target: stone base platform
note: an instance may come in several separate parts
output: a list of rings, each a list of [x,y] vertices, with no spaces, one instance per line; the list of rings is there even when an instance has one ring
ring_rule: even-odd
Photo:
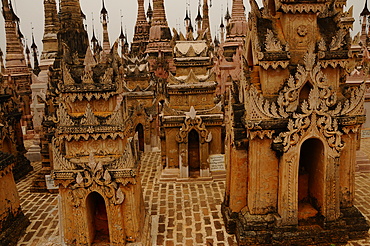
[[[342,215],[337,221],[329,222],[325,222],[323,218],[319,216],[300,221],[298,226],[283,226],[279,225],[280,218],[278,214],[256,215],[252,215],[247,212],[233,213],[223,204],[222,211],[228,233],[235,233],[239,246],[250,245],[293,245],[297,246],[314,245],[318,245],[322,246],[327,245],[346,245],[348,241],[356,239],[364,238],[368,236],[369,224],[359,210],[353,207],[340,210]]]
[[[180,170],[175,168],[169,169],[170,168],[166,168],[161,171],[161,176],[160,174],[159,181],[160,183],[175,182],[200,182],[205,181],[203,182],[211,181],[209,182],[218,181],[224,181],[226,178],[226,170],[213,171],[209,172],[212,174],[208,177],[198,177],[192,178],[194,177],[184,178],[180,178]]]

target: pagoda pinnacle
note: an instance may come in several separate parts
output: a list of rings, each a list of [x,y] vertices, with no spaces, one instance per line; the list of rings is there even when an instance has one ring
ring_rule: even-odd
[[[149,3],[147,11],[147,16],[149,25],[151,25],[153,16],[153,12],[150,1],[149,2]]]
[[[137,21],[136,21],[134,37],[133,36],[132,50],[133,54],[137,55],[143,53],[149,40],[149,35],[150,25],[147,20],[145,14],[144,4],[144,0],[138,0],[138,6]]]
[[[164,5],[164,0],[153,0],[153,21],[152,26],[168,26]]]
[[[101,21],[103,29],[103,50],[105,53],[109,53],[110,51],[110,44],[108,30],[108,23],[109,21],[108,12],[105,7],[105,3],[104,0],[102,0],[102,9],[100,15],[101,13]]]
[[[38,75],[40,72],[41,71],[39,66],[38,57],[38,48],[35,42],[34,38],[34,34],[32,31],[32,42],[31,46],[32,52],[34,63],[33,71],[35,75]]]
[[[245,13],[245,8],[243,2],[243,0],[233,0],[232,12],[231,16],[232,20],[237,21],[246,21]]]
[[[228,21],[227,26],[227,41],[231,41],[242,42],[247,33],[247,21],[244,13],[245,9],[243,2],[243,0],[233,0],[231,19]]]
[[[227,9],[224,19],[225,17],[226,23],[227,26],[229,22],[231,18],[231,16],[229,10],[228,3],[227,5]]]
[[[367,0],[365,0],[365,4],[363,9],[361,13],[360,14],[361,33],[361,39],[363,44],[366,44],[368,39],[368,34],[366,29],[368,22],[368,21],[370,17],[370,12],[368,8],[368,4]]]
[[[369,12],[367,0],[365,0],[365,5],[361,13],[360,12],[360,16],[366,16],[370,15],[370,10]]]
[[[204,0],[203,5],[203,14],[202,29],[203,33],[206,32],[206,37],[209,42],[212,42],[212,38],[210,30],[209,13],[209,11],[208,0]]]
[[[3,15],[5,23],[6,43],[6,67],[9,68],[26,67],[26,63],[24,53],[23,46],[20,38],[19,27],[19,18],[15,14],[11,6],[7,0],[2,0]]]
[[[197,26],[196,26],[198,34],[199,36],[201,33],[201,29],[202,23],[203,17],[202,19],[200,8],[201,10],[201,4],[200,0],[199,1],[198,8],[198,12],[197,16],[195,20]]]
[[[169,42],[172,38],[172,36],[167,22],[165,10],[164,5],[164,0],[154,0],[153,3],[153,17],[152,24],[150,29],[149,38],[149,42],[165,41]]]
[[[55,0],[44,0],[44,14],[45,18],[44,23],[44,33],[42,43],[43,41],[43,49],[41,57],[41,59],[46,59],[55,58],[56,55],[58,50],[58,46],[57,35],[59,28],[59,23],[57,9]]]
[[[77,52],[82,63],[89,45],[87,32],[84,27],[83,21],[81,17],[81,9],[79,0],[60,0],[60,16],[61,28],[58,34],[58,38],[60,43],[64,42],[68,48],[71,55]],[[60,50],[60,55],[64,51]]]

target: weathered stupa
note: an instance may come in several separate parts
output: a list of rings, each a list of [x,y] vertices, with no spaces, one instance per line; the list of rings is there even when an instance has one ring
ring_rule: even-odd
[[[353,24],[352,10],[343,13],[344,1],[315,0],[311,1],[297,1],[289,0],[265,1],[262,9],[252,0],[244,52],[245,72],[241,82],[233,83],[229,99],[229,122],[226,127],[228,171],[226,194],[222,210],[229,233],[236,233],[239,245],[296,245],[339,244],[367,233],[369,227],[364,218],[354,205],[354,174],[359,130],[365,119],[363,106],[365,86],[349,86],[344,83],[350,62],[348,55],[351,42],[349,31]]]

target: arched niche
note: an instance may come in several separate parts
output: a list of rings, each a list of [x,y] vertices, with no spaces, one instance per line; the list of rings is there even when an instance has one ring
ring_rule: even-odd
[[[138,133],[139,149],[140,151],[144,152],[145,146],[144,132],[144,128],[142,124],[140,122],[136,127],[134,131]]]
[[[324,205],[325,197],[325,161],[324,146],[321,140],[314,138],[310,138],[303,142],[300,148],[300,152],[298,174],[298,220],[306,219],[314,217],[321,214],[321,210]]]
[[[87,210],[86,214],[87,218],[88,233],[89,241],[89,245],[97,244],[102,243],[110,243],[109,231],[109,227],[106,204],[104,198],[97,192],[92,192],[87,196],[86,201],[86,206]]]
[[[192,177],[198,177],[200,174],[200,165],[201,161],[200,156],[200,145],[199,136],[198,132],[194,129],[193,129],[189,132],[188,137],[188,156],[189,176]]]

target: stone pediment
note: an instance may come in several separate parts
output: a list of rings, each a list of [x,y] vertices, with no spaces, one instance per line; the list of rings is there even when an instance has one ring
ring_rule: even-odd
[[[123,85],[123,87],[124,91],[129,92],[141,92],[154,91],[155,87],[155,85],[154,81],[151,80],[148,86],[145,88],[143,89],[138,83],[134,89],[129,89],[131,88],[127,87],[127,85],[125,82]]]
[[[220,118],[224,117],[219,115],[219,114],[223,114],[222,109],[222,103],[220,102],[213,107],[209,109],[203,110],[198,110],[196,111],[198,115],[202,115],[202,116],[206,115],[213,116],[222,117]],[[187,111],[179,110],[172,108],[167,104],[165,104],[163,108],[163,112],[164,116],[185,116],[190,114],[191,112],[191,110]],[[190,108],[193,107],[192,105]]]
[[[132,74],[139,75],[141,73],[148,73],[149,69],[149,64],[147,63],[143,63],[145,64],[141,64],[129,65],[127,67],[127,71],[128,75]]]
[[[174,49],[175,57],[199,57],[199,56],[203,57],[207,57],[208,45],[207,47],[206,41],[202,40],[198,41],[177,41]]]
[[[189,84],[195,84],[199,83],[210,82],[215,81],[215,73],[208,70],[206,75],[196,75],[192,69],[191,69],[188,75],[184,76],[175,76],[171,74],[169,75],[168,80],[168,85],[172,85]]]

